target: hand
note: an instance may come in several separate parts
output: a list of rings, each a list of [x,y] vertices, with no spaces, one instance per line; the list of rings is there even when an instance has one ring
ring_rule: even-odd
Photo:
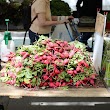
[[[65,20],[61,21],[64,23],[69,23],[69,20],[67,19]]]
[[[68,19],[72,19],[71,20],[75,18],[72,16],[68,16]]]
[[[68,16],[68,20],[71,21],[75,18],[72,16]]]

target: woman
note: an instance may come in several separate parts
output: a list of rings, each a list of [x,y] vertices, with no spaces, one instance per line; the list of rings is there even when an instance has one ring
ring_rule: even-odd
[[[37,17],[32,24],[29,31],[29,37],[32,45],[36,40],[40,39],[39,38],[39,35],[42,35],[49,36],[49,34],[51,31],[51,27],[54,25],[63,24],[64,22],[68,23],[68,21],[69,23],[68,18],[74,19],[72,18],[74,17],[70,16],[66,19],[62,20],[57,20],[57,17],[54,16],[53,18],[51,15],[50,4],[50,0],[35,0],[33,4],[32,3],[31,12],[31,16],[32,20],[34,19],[37,14]]]

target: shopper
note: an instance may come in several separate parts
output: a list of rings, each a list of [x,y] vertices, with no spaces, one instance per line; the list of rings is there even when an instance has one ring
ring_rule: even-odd
[[[68,18],[67,18],[66,16],[64,20],[57,20],[58,18],[57,16],[53,16],[52,18],[51,14],[50,5],[50,0],[37,0],[32,4],[31,11],[31,16],[32,20],[37,14],[37,17],[32,24],[29,31],[29,37],[32,45],[33,43],[34,42],[39,39],[39,35],[42,35],[49,36],[49,34],[51,31],[51,27],[55,25],[62,24],[65,22],[67,23],[69,22],[68,19],[69,18],[72,19],[74,18],[72,16],[68,16]]]
[[[97,14],[97,7],[98,9],[97,4],[98,1],[96,0],[78,0],[76,4],[77,11],[79,15],[79,17],[84,16],[90,16],[95,18]],[[81,6],[81,4],[82,4],[82,5]]]
[[[78,0],[76,4],[76,6],[79,19],[80,18],[84,16],[90,17],[95,19],[97,14],[97,0]],[[83,36],[79,38],[79,41],[85,44],[86,46],[87,44],[87,40],[95,33],[93,32],[83,32],[82,35]]]

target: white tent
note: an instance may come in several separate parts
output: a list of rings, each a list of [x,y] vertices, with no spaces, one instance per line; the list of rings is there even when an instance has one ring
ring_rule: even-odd
[[[110,0],[102,0],[102,10],[110,10]]]

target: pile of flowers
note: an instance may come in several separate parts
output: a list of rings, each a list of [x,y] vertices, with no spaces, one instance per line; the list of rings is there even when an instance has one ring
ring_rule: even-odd
[[[39,88],[43,89],[48,88],[59,88],[63,87],[64,88],[86,86],[84,85],[94,86],[95,84],[97,74],[95,73],[89,53],[85,50],[86,46],[83,44],[77,41],[71,42],[64,41],[56,39],[57,40],[53,40],[44,36],[40,36],[40,39],[33,45],[26,46],[22,46],[17,49],[16,53],[10,53],[8,56],[9,60],[1,71],[0,74],[0,80],[5,83],[10,85],[22,87],[31,88]]]

